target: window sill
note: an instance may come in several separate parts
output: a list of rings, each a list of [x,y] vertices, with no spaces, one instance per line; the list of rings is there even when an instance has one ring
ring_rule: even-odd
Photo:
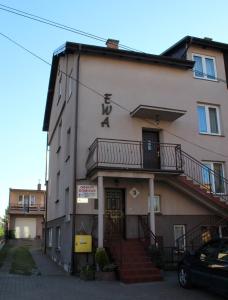
[[[225,135],[221,134],[205,133],[203,133],[199,132],[200,135],[204,136],[208,136],[221,137],[225,137]]]
[[[198,77],[194,75],[193,76],[194,80],[195,79],[209,81],[216,82],[220,81],[217,79],[212,79],[200,77]]]

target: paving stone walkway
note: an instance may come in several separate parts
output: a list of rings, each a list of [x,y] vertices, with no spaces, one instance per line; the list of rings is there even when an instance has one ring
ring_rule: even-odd
[[[133,284],[128,285],[117,281],[113,282],[83,281],[76,277],[70,276],[59,267],[41,252],[38,248],[33,245],[31,251],[33,257],[41,274],[40,276],[34,275],[30,276],[14,275],[0,272],[0,300],[87,300],[161,300],[190,300],[194,299],[201,300],[219,300],[223,298],[200,289],[185,290],[180,288],[177,282],[177,277],[175,272],[169,272],[165,273],[164,281],[160,282]]]

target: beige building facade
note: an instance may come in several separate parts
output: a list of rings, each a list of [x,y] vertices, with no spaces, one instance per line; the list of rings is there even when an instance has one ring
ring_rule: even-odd
[[[78,268],[84,258],[81,254],[74,253],[74,236],[82,231],[92,235],[94,243],[97,247],[106,247],[107,237],[116,230],[123,239],[137,239],[143,234],[142,220],[146,220],[147,227],[152,235],[157,237],[163,248],[175,248],[177,239],[200,224],[207,226],[217,224],[228,215],[227,192],[228,160],[228,146],[226,116],[228,109],[227,76],[228,68],[228,45],[198,38],[186,37],[161,55],[154,55],[120,50],[117,46],[110,48],[71,43],[67,43],[54,53],[43,128],[48,134],[49,158],[48,190],[47,195],[47,250],[50,256],[68,271]],[[84,185],[97,186],[97,198],[81,199],[77,192],[78,187]],[[182,248],[187,246],[187,237],[183,238]]]
[[[45,199],[46,195],[45,191],[40,189],[40,185],[38,185],[38,190],[22,189],[14,189],[10,188],[9,193],[9,221],[8,228],[11,232],[10,236],[13,236],[17,239],[42,239],[43,237],[44,226],[45,210]]]

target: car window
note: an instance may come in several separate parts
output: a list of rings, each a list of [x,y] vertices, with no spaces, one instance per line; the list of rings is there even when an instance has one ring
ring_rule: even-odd
[[[215,258],[219,248],[220,242],[216,241],[218,242],[214,242],[207,244],[203,247],[201,249],[198,253],[199,255],[200,260],[205,260],[211,258]]]
[[[228,262],[228,242],[224,242],[219,251],[217,257],[218,259],[224,261]]]

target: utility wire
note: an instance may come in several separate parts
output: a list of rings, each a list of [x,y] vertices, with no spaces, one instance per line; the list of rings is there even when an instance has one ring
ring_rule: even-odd
[[[32,20],[54,27],[84,36],[93,39],[97,40],[101,42],[105,42],[108,40],[107,39],[90,33],[71,27],[42,17],[33,14],[4,5],[0,3],[0,10],[4,11]],[[120,47],[126,50],[134,51],[139,52],[143,52],[123,44],[119,44],[119,48]]]
[[[208,152],[227,158],[228,158],[228,155],[223,154],[207,148],[201,145],[188,140],[187,139],[172,132],[166,129],[162,129],[165,132],[177,138],[197,147]],[[7,39],[14,44],[41,61],[50,66],[52,66],[51,63],[50,63],[41,57],[15,41],[11,38],[4,34],[0,32],[0,35]],[[104,98],[104,94],[101,93],[87,85],[83,83],[77,79],[58,68],[58,71],[65,75],[67,77],[77,82],[82,86],[99,96],[102,100],[102,102]],[[123,110],[129,113],[131,113],[131,111],[127,108],[122,105],[118,102],[111,99],[109,101]],[[155,122],[147,119],[144,121],[151,125],[155,126],[156,128],[161,129]]]
[[[107,39],[87,32],[59,23],[30,13],[20,10],[14,8],[9,6],[4,5],[0,3],[0,10],[1,10],[20,16],[51,26],[77,34],[105,43]],[[146,53],[144,52],[136,49],[125,45],[123,44],[119,44],[119,47],[125,50],[133,51],[137,52]],[[217,77],[214,79],[220,82],[227,83],[227,81],[221,78]],[[207,76],[208,74],[201,72],[197,72],[204,76]]]

